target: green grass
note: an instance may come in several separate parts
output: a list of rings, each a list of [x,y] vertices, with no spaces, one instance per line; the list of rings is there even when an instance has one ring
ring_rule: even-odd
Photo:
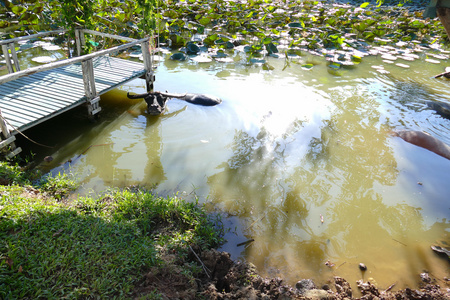
[[[169,251],[181,259],[187,257],[190,245],[206,249],[216,246],[221,242],[221,236],[202,208],[195,203],[190,203],[176,197],[162,198],[143,191],[112,191],[98,198],[79,198],[68,203],[59,197],[29,197],[29,188],[15,184],[0,187],[0,299],[28,299],[43,298],[47,299],[108,298],[130,298],[137,284],[151,267],[158,266],[164,268],[163,253]],[[183,265],[184,272],[193,276],[202,270],[192,262]]]

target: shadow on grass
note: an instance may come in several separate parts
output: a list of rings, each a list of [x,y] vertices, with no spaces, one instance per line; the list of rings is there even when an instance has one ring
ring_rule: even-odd
[[[149,268],[163,263],[159,258],[159,249],[171,249],[181,256],[186,255],[188,245],[194,244],[204,247],[210,247],[220,239],[213,225],[209,222],[205,213],[194,203],[187,203],[177,198],[159,198],[148,193],[124,191],[105,196],[101,199],[80,198],[69,206],[54,201],[25,198],[18,196],[3,197],[0,201],[0,237],[2,241],[0,245],[0,298],[45,298],[130,297],[137,283]]]

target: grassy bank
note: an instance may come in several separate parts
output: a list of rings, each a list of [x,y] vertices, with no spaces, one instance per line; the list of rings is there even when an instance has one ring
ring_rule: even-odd
[[[1,164],[0,171],[2,182],[9,184],[0,186],[0,299],[34,298],[114,298],[126,298],[139,296],[136,289],[150,268],[166,268],[168,263],[166,258],[168,254],[178,259],[171,260],[169,264],[176,264],[176,260],[183,261],[178,270],[193,281],[202,270],[200,264],[192,259],[187,264],[185,258],[195,252],[216,246],[222,241],[219,232],[207,214],[195,203],[188,203],[176,197],[161,198],[144,191],[136,190],[111,191],[97,198],[79,197],[69,201],[65,196],[74,185],[70,178],[63,176],[34,181],[30,176],[21,172],[16,168]],[[158,299],[158,290],[150,293]]]

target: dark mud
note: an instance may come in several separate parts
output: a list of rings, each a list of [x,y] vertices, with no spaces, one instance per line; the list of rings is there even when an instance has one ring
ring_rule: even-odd
[[[353,291],[349,283],[344,278],[335,277],[328,283],[318,288],[311,279],[300,280],[295,286],[286,285],[281,278],[264,278],[259,276],[254,266],[250,264],[232,261],[229,253],[210,250],[190,258],[199,263],[204,271],[196,279],[181,273],[176,265],[184,263],[173,258],[173,267],[164,270],[156,268],[147,273],[136,292],[136,298],[142,299],[149,293],[157,294],[162,299],[292,299],[397,299],[435,299],[439,300],[450,299],[450,284],[449,279],[444,279],[442,287],[426,273],[419,274],[423,284],[417,289],[407,288],[403,290],[394,291],[394,286],[389,287],[385,290],[381,290],[369,282],[357,281],[358,291]]]

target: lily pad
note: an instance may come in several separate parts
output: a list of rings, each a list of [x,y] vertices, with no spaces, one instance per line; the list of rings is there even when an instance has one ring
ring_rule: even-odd
[[[418,55],[416,59],[416,57],[412,55],[405,54],[401,56],[398,57],[401,59],[408,61],[413,61],[418,58]]]
[[[192,58],[191,59],[196,62],[201,63],[207,63],[212,62],[212,58],[204,55],[198,55],[200,56],[196,56]]]
[[[390,72],[384,69],[377,69],[376,71],[380,73],[381,74],[390,74]]]
[[[228,57],[223,57],[225,58],[215,58],[216,61],[224,63],[230,63],[235,61],[233,59]]]
[[[336,76],[340,76],[342,75],[342,71],[340,66],[333,64],[332,64],[327,67],[327,72],[331,74]]]
[[[302,69],[307,70],[311,70],[314,66],[313,64],[305,64],[301,66]]]
[[[270,71],[275,69],[274,67],[266,62],[267,63],[264,63],[262,67],[264,69],[262,70]]]
[[[397,63],[396,66],[398,66],[402,68],[407,68],[405,69],[410,68],[410,66],[405,64],[399,63]]]
[[[434,54],[430,54],[430,56],[432,56],[437,59],[445,60],[449,58],[448,56],[444,55]]]
[[[288,27],[293,28],[304,28],[305,26],[305,24],[304,23],[296,22],[291,22],[293,23],[290,23],[289,22]]]
[[[188,42],[186,46],[186,50],[188,54],[198,54],[200,52],[200,48],[197,44],[190,42]]]
[[[44,50],[51,51],[56,51],[61,49],[61,47],[57,45],[46,45],[42,47]]]
[[[383,54],[381,57],[382,59],[387,60],[393,61],[397,60],[397,57],[390,54]]]
[[[33,61],[38,63],[42,63],[43,64],[52,62],[56,60],[56,58],[55,57],[45,56],[41,56],[37,57],[33,57],[32,60]]]
[[[250,62],[254,64],[264,64],[267,62],[263,59],[257,59],[254,58],[250,59]]]
[[[29,49],[35,47],[35,45],[28,43],[27,44],[23,44],[19,46],[21,50]]]
[[[183,53],[181,52],[179,52],[174,54],[169,58],[172,60],[184,61],[187,60],[187,56]]]
[[[133,51],[135,52],[131,52],[129,55],[130,57],[135,58],[139,58],[141,55],[142,57],[142,55],[141,51]]]
[[[436,64],[440,64],[440,61],[433,59],[425,59],[425,61],[431,63]]]
[[[222,51],[219,51],[212,55],[213,58],[224,58],[228,56],[227,54]]]

